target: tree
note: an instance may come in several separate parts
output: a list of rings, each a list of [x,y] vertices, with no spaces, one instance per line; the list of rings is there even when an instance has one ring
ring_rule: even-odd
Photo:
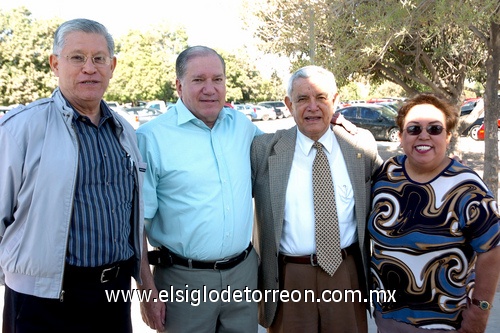
[[[262,2],[255,12],[261,22],[256,32],[262,41],[261,47],[268,52],[279,53],[289,56],[295,68],[311,63],[321,65],[333,71],[341,86],[359,76],[367,77],[374,82],[390,81],[402,86],[408,97],[425,90],[440,94],[458,106],[462,99],[466,78],[484,82],[485,74],[485,63],[488,53],[486,45],[469,29],[470,21],[481,26],[481,22],[490,22],[498,5],[498,0],[401,0],[379,1],[355,0],[291,0],[287,1],[269,0]],[[461,120],[458,133],[473,122],[476,114]],[[498,158],[496,163],[485,164],[485,173],[491,174],[491,168],[498,166]],[[496,112],[487,107],[485,114]],[[456,152],[456,138],[451,149]],[[498,184],[487,183],[492,188],[496,188]]]
[[[253,102],[267,100],[284,99],[284,90],[281,79],[274,73],[271,74],[269,79],[264,79],[261,73],[254,64],[256,63],[256,59],[252,59],[245,50],[239,50],[234,53],[229,54],[223,51],[218,51],[226,62],[227,89],[226,100],[232,102]]]
[[[322,0],[309,1],[295,0],[287,1],[269,0],[267,6],[256,13],[263,23],[257,31],[258,35],[264,42],[262,46],[269,52],[284,53],[291,58],[295,68],[313,62],[328,68],[334,72],[341,86],[357,75],[367,76],[372,80],[388,80],[401,86],[409,97],[425,89],[431,90],[444,96],[454,103],[458,103],[462,94],[465,79],[472,70],[476,75],[478,66],[484,58],[483,48],[465,24],[475,17],[463,14],[473,11],[472,5],[467,7],[457,0],[439,1],[427,0],[413,1],[409,0],[373,1],[360,0],[356,1]],[[483,6],[483,1],[464,1],[477,3],[475,7]]]
[[[170,27],[165,25],[153,30],[144,32],[140,31],[129,31],[127,35],[117,40],[117,67],[105,97],[109,100],[116,100],[122,102],[135,102],[141,100],[153,100],[157,99],[168,101],[176,100],[175,79],[175,60],[177,56],[187,45],[187,33],[183,27]]]
[[[500,63],[500,1],[496,1],[496,6],[490,7],[491,12],[485,12],[484,20],[478,22],[484,22],[484,24],[471,24],[469,27],[476,35],[480,41],[484,42],[487,50],[486,69],[487,76],[485,94],[485,110],[489,111],[485,113],[484,121],[485,127],[485,147],[484,162],[485,166],[484,171],[483,178],[497,197],[498,202],[498,188],[499,178],[498,174],[499,168],[498,163],[499,159],[497,119],[500,119],[498,90]]]
[[[35,21],[28,10],[24,6],[10,11],[0,11],[0,104],[26,104],[42,97],[48,97],[57,85],[57,81],[50,69],[48,58],[52,51],[53,35],[60,22],[56,19]]]

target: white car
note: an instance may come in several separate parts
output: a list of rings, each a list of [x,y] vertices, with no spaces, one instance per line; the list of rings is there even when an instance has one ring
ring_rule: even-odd
[[[135,131],[141,124],[138,115],[132,114],[128,112],[122,107],[112,107],[111,109],[119,115],[123,117],[126,121],[130,123],[130,124],[134,129]]]
[[[146,109],[153,108],[158,110],[162,113],[166,113],[168,109],[167,105],[164,101],[160,100],[154,100],[156,101],[151,101],[147,103],[146,103],[145,107]]]
[[[114,108],[122,106],[117,102],[115,101],[108,101],[106,102],[110,108]]]
[[[277,115],[277,118],[287,118],[291,116],[291,114],[284,102],[280,101],[265,101],[263,102],[259,102],[258,105],[263,105],[261,106],[269,107],[274,109]]]
[[[271,119],[275,120],[277,117],[276,113],[273,108],[266,107],[261,105],[253,105],[253,107],[257,115],[256,119],[259,120],[259,119],[265,121]]]

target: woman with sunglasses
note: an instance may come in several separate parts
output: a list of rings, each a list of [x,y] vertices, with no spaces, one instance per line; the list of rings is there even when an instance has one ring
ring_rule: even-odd
[[[375,319],[379,332],[441,332],[451,330],[462,332],[484,332],[493,300],[500,273],[500,217],[494,196],[481,179],[474,171],[447,156],[447,147],[458,121],[458,110],[447,102],[433,94],[420,94],[405,103],[398,112],[396,120],[400,130],[400,141],[405,154],[388,159],[374,176],[372,191],[373,202],[368,224],[372,252],[371,269],[373,281],[372,299],[375,309]]]

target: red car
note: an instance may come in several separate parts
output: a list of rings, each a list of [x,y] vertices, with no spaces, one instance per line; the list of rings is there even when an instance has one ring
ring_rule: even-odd
[[[477,140],[484,140],[485,133],[484,122],[480,127],[477,133]],[[498,129],[500,132],[500,119],[498,119],[497,122]],[[500,134],[499,132],[499,136],[500,138]]]

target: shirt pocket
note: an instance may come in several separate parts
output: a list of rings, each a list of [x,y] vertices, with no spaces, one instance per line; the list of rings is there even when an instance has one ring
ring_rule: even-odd
[[[353,200],[354,194],[353,189],[351,185],[341,184],[335,186],[336,198],[342,202],[344,204],[348,204]]]

